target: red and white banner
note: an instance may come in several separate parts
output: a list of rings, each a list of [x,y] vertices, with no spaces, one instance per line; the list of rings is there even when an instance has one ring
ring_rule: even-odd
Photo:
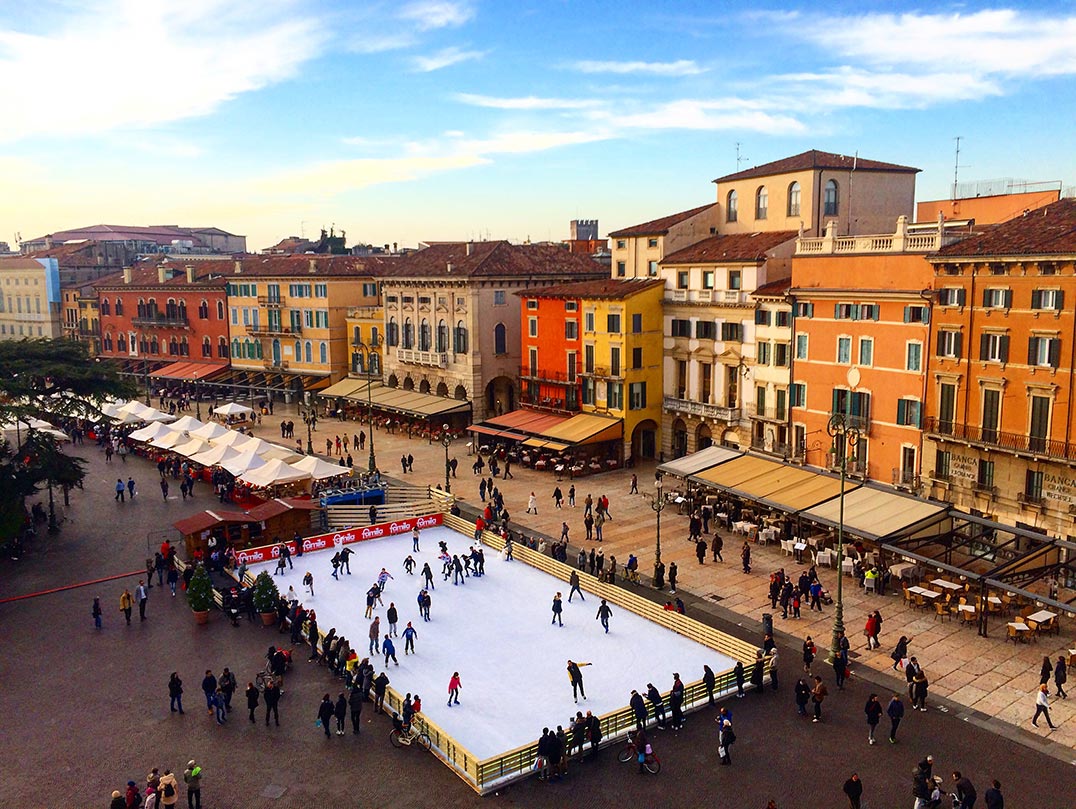
[[[343,531],[307,537],[302,540],[303,553],[313,552],[369,540],[409,533],[416,527],[422,529],[435,527],[442,524],[443,516],[440,512],[408,519],[353,528]],[[274,560],[280,555],[279,543],[260,547],[241,550],[236,553],[236,558],[239,563],[248,565]],[[296,552],[296,542],[287,539],[286,543],[293,556]]]

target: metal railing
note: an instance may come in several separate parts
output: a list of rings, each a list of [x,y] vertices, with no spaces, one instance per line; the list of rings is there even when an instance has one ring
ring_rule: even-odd
[[[742,410],[738,407],[728,407],[669,396],[664,396],[663,401],[664,409],[690,415],[695,415],[730,422],[736,422],[740,420]]]
[[[946,436],[955,440],[967,442],[1015,452],[1024,452],[1064,460],[1076,460],[1076,443],[1050,439],[1045,437],[1003,431],[993,428],[962,424],[949,420],[942,420],[935,416],[929,416],[924,419],[924,432],[938,436]]]
[[[276,307],[283,306],[284,302],[281,296],[274,296],[262,295],[257,297],[257,302],[259,306],[269,306]]]
[[[865,414],[847,413],[843,409],[831,410],[830,417],[837,416],[841,416],[849,427],[856,429],[865,434],[869,434],[871,423],[871,417],[869,413]]]
[[[531,368],[528,366],[520,366],[519,371],[520,377],[524,379],[531,379],[552,384],[567,385],[574,385],[578,383],[580,374],[577,369],[573,374],[563,371],[551,370],[540,368]]]
[[[301,324],[289,324],[287,325],[278,324],[276,325],[272,324],[253,326],[249,327],[248,333],[252,336],[258,337],[263,336],[293,336],[302,334],[302,328]]]
[[[187,316],[169,316],[161,314],[136,316],[132,320],[132,324],[139,326],[180,327],[186,327],[190,324]]]
[[[448,353],[444,352],[422,351],[410,349],[398,348],[396,351],[398,361],[404,363],[433,367],[445,368],[448,363]]]

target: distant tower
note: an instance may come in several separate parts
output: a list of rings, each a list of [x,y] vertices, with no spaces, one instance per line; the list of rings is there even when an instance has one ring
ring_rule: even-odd
[[[598,220],[571,220],[570,225],[570,240],[591,241],[599,239],[598,232]]]

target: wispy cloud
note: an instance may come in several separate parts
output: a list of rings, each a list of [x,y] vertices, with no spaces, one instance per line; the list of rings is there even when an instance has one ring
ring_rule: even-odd
[[[1003,91],[998,83],[990,78],[960,71],[915,73],[886,71],[882,72],[849,67],[777,76],[773,80],[782,88],[783,102],[788,110],[803,112],[823,106],[830,109],[843,108],[872,108],[887,109],[926,108],[937,104],[1002,95]]]
[[[370,54],[382,53],[407,48],[415,45],[418,41],[417,37],[409,32],[384,33],[383,34],[367,33],[360,37],[351,39],[349,43],[349,49],[357,53]]]
[[[452,27],[458,27],[470,21],[475,15],[474,9],[469,3],[455,2],[448,0],[421,0],[405,5],[396,16],[400,19],[414,23],[420,31],[424,31]]]
[[[625,114],[621,111],[609,110],[594,113],[592,117],[615,122],[617,130],[680,130],[713,131],[742,130],[772,135],[800,134],[806,131],[806,125],[793,114],[764,109],[764,104],[732,98],[712,99],[683,99],[650,106],[640,106],[633,112]]]
[[[505,110],[578,110],[592,108],[603,103],[596,99],[571,99],[538,97],[534,96],[516,97],[499,97],[468,93],[457,93],[453,97],[462,103],[480,107]]]
[[[416,72],[432,72],[464,62],[479,59],[485,55],[485,51],[465,50],[455,46],[450,46],[428,55],[418,55],[413,57],[412,62]]]
[[[679,60],[671,62],[617,61],[606,61],[585,60],[572,63],[570,67],[581,72],[588,73],[634,74],[662,76],[670,77],[696,75],[706,72],[706,68],[701,67],[693,60]]]
[[[325,42],[324,27],[297,2],[246,0],[190,0],[181,4],[127,2],[123,0],[90,0],[69,6],[64,22],[42,34],[25,34],[0,26],[0,86],[5,88],[5,121],[0,130],[0,141],[13,141],[40,135],[70,137],[148,126],[204,115],[237,96],[294,76],[302,64],[319,54]],[[61,104],[63,111],[62,127],[50,116],[41,114],[42,105]]]

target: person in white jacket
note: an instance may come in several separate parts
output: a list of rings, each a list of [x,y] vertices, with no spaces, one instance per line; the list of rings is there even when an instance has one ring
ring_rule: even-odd
[[[1041,684],[1036,697],[1036,707],[1034,716],[1031,723],[1038,728],[1038,717],[1043,714],[1050,729],[1057,728],[1053,724],[1049,713],[1048,684]]]

